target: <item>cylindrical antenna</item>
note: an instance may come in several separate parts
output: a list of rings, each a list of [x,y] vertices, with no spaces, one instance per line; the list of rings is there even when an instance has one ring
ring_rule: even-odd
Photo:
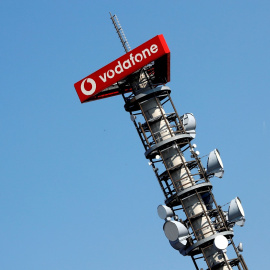
[[[122,28],[118,19],[116,15],[112,15],[110,12],[111,19],[118,35],[122,44],[124,48],[126,53],[130,51],[131,49],[126,37]]]

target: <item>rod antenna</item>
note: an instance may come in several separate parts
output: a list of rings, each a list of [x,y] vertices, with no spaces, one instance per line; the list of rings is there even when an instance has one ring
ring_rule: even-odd
[[[131,49],[126,37],[122,28],[118,19],[116,15],[112,15],[110,11],[110,17],[115,28],[118,35],[123,46],[126,53],[127,53],[132,50]]]

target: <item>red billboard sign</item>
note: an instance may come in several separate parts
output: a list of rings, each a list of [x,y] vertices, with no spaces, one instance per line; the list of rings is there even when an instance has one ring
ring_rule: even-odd
[[[163,35],[158,35],[134,49],[117,59],[100,69],[88,76],[74,84],[76,90],[80,100],[82,103],[91,100],[96,95],[106,88],[119,81],[148,64],[156,60],[165,55],[169,55],[170,52]]]

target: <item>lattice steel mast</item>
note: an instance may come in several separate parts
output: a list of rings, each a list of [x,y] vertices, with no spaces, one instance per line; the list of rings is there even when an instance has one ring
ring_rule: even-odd
[[[150,76],[145,75],[145,70],[141,70],[143,75],[129,81],[132,91],[131,95],[123,94],[125,102],[125,110],[129,112],[145,149],[145,155],[153,169],[165,197],[165,204],[158,207],[159,216],[165,219],[164,231],[172,247],[179,251],[184,256],[191,256],[196,269],[199,270],[198,259],[204,259],[209,269],[230,270],[236,267],[240,270],[248,269],[242,256],[232,240],[234,235],[232,227],[235,223],[228,220],[228,216],[216,202],[212,190],[212,185],[209,179],[215,173],[209,173],[203,166],[195,147],[191,142],[195,137],[196,122],[193,114],[186,114],[180,117],[177,112],[170,96],[171,89],[165,85],[156,87],[157,83],[153,83]],[[131,50],[123,30],[116,15],[110,13],[111,19],[126,53]],[[236,255],[235,259],[228,259],[226,249],[228,245],[233,247]],[[188,162],[183,154],[188,148],[192,157]],[[170,106],[172,113],[166,113],[164,108],[165,104]],[[219,157],[219,152],[217,150],[211,152],[213,156]],[[140,78],[147,80],[147,84],[142,85]],[[187,218],[183,220],[178,217],[184,213]],[[225,242],[226,247],[222,246]]]

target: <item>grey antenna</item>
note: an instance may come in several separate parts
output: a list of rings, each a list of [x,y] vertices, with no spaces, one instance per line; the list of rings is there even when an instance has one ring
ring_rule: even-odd
[[[243,227],[245,222],[245,215],[244,210],[242,206],[241,201],[239,198],[240,197],[237,197],[231,201],[229,206],[228,213],[228,218],[229,222],[235,222],[235,224],[240,226]]]
[[[208,157],[207,166],[207,173],[208,175],[212,175],[216,176],[220,178],[222,178],[224,173],[224,167],[222,161],[220,157],[220,153],[219,153],[218,149],[213,149],[215,150],[211,151]]]
[[[127,53],[132,50],[131,49],[123,30],[123,29],[116,15],[112,15],[110,11],[110,17],[112,21],[118,35],[126,53]],[[147,88],[145,87],[149,86],[149,78],[145,71],[145,69],[143,68],[141,73],[140,73],[138,78],[132,83],[134,83],[133,87],[136,88],[138,87],[138,89],[143,88]]]
[[[191,113],[187,113],[185,114],[184,115],[180,117],[186,132],[186,133],[190,134],[194,139],[196,135],[196,121],[194,115]]]
[[[124,48],[126,53],[130,51],[131,49],[126,37],[122,28],[118,19],[116,15],[112,15],[110,12],[111,19],[116,30],[122,44]]]

